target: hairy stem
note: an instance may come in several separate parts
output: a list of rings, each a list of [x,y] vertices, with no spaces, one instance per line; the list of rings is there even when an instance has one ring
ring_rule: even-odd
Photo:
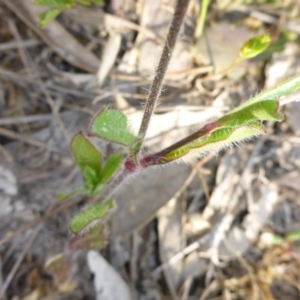
[[[106,186],[103,192],[104,193],[101,193],[100,197],[95,199],[96,202],[104,201],[104,200],[108,199],[113,192],[120,186],[122,185],[122,183],[133,173],[131,173],[126,169],[124,169]]]
[[[154,79],[150,88],[150,92],[146,101],[144,113],[139,131],[139,135],[141,138],[141,140],[144,140],[150,121],[152,115],[156,106],[159,97],[161,92],[163,82],[166,72],[168,66],[173,52],[180,29],[184,19],[189,2],[189,0],[178,0],[175,11],[172,21],[163,50],[156,72]],[[140,151],[142,144],[141,144],[138,151]]]
[[[203,127],[195,132],[179,141],[160,151],[156,153],[148,155],[145,156],[140,159],[140,164],[145,168],[154,165],[160,165],[164,163],[162,159],[163,157],[174,150],[179,148],[190,143],[203,136],[213,132],[217,127],[218,126],[217,122],[213,122],[207,124]]]

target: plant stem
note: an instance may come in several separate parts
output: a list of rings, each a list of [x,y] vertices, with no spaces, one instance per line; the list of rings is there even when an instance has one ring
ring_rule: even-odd
[[[145,168],[155,165],[161,165],[165,163],[169,163],[169,161],[164,161],[164,156],[165,156],[174,150],[175,150],[190,143],[203,136],[213,132],[218,126],[218,122],[213,122],[207,124],[200,129],[191,134],[166,148],[156,153],[147,155],[141,158],[140,161],[140,165],[141,165]]]
[[[201,5],[201,9],[198,20],[197,21],[197,25],[195,33],[195,38],[200,38],[202,34],[205,22],[208,8],[210,0],[202,0]]]
[[[174,49],[179,32],[185,16],[189,2],[189,0],[178,0],[175,11],[172,21],[163,50],[156,72],[156,74],[153,80],[148,97],[146,101],[144,113],[140,127],[139,131],[139,135],[143,141],[146,135],[150,120],[158,101],[161,91],[163,82],[166,72],[168,66]],[[142,142],[140,146],[138,152],[140,152],[142,146]]]
[[[125,169],[120,172],[117,177],[116,177],[109,183],[101,194],[100,197],[95,199],[96,202],[102,201],[108,199],[113,192],[128,178],[129,178],[132,173],[131,173],[126,169]]]

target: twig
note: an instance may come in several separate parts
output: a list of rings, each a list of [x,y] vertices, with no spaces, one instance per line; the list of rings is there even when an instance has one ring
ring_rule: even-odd
[[[13,233],[8,235],[2,239],[0,241],[0,246],[6,243],[30,229],[37,226],[38,225],[53,216],[76,204],[78,204],[81,200],[82,202],[82,197],[77,197],[79,198],[69,200],[64,202],[55,208],[53,210],[53,206],[51,206],[47,212],[43,216],[28,224]]]
[[[60,150],[59,149],[55,147],[51,147],[41,142],[35,140],[29,137],[16,133],[13,131],[3,128],[0,127],[0,135],[6,136],[10,138],[18,140],[28,144],[31,145],[44,149],[48,149],[49,151],[56,152],[60,152]]]
[[[142,140],[145,138],[150,121],[152,115],[157,104],[162,88],[163,81],[172,55],[173,50],[175,46],[179,32],[185,16],[187,8],[189,4],[189,0],[178,0],[173,18],[167,37],[161,57],[156,72],[154,79],[150,88],[150,92],[146,101],[144,113],[143,117],[139,131],[139,135]]]
[[[55,103],[40,76],[39,72],[37,68],[31,58],[26,48],[23,46],[22,39],[15,25],[11,20],[9,23],[11,30],[17,41],[19,45],[18,46],[21,58],[23,63],[27,70],[27,71],[30,75],[31,79],[36,80],[40,86],[43,93],[45,97],[47,102],[51,109],[53,114],[56,118],[59,124],[67,142],[68,143],[70,142],[70,138],[62,119],[60,115],[59,114],[59,109],[57,105]]]
[[[160,273],[165,269],[181,260],[186,256],[191,253],[199,249],[201,245],[205,244],[205,242],[211,238],[211,234],[207,234],[199,240],[189,245],[181,251],[176,254],[167,261],[162,264],[155,269],[154,270],[151,274],[153,278],[157,278]],[[210,254],[207,252],[203,252],[205,253],[200,253],[203,257],[206,256],[204,257],[210,258]]]
[[[8,287],[16,273],[22,262],[24,258],[31,246],[37,236],[38,233],[40,229],[40,227],[39,227],[35,229],[36,230],[32,233],[31,237],[23,249],[23,250],[19,256],[13,267],[10,272],[1,288],[0,293],[0,299],[3,299],[5,295],[5,293]]]
[[[221,221],[217,227],[212,243],[211,253],[212,255],[212,262],[216,265],[220,265],[218,257],[218,248],[221,242],[225,237],[235,217],[235,213],[238,206],[238,200],[243,190],[244,185],[245,181],[251,178],[251,172],[257,156],[262,147],[265,140],[264,138],[260,138],[257,142],[250,156],[243,172],[240,178],[239,183],[236,187],[234,193],[232,194],[230,204],[228,205],[226,213]]]
[[[9,51],[14,49],[18,47],[18,42],[14,41],[11,42],[3,43],[0,44],[0,51]],[[23,46],[26,47],[33,47],[37,46],[41,44],[41,42],[35,39],[28,39],[30,40],[23,41]]]
[[[264,12],[257,10],[254,9],[248,6],[243,5],[239,5],[235,7],[234,8],[240,11],[248,14],[252,17],[262,21],[266,23],[273,24],[279,24],[280,21],[279,18],[272,16]],[[282,27],[286,27],[287,29],[295,31],[299,33],[300,31],[300,23],[294,22],[288,21],[290,22],[283,22],[280,24]]]
[[[54,116],[51,114],[42,114],[38,115],[30,115],[19,117],[0,118],[0,126],[4,125],[23,124],[31,123],[36,122],[42,122],[49,121],[53,120]]]
[[[182,259],[187,255],[195,251],[207,240],[208,234],[204,237],[204,238],[195,242],[191,244],[181,251],[176,254],[168,260],[158,267],[152,272],[152,276],[155,278],[165,269],[169,267],[170,265],[174,264]],[[199,162],[196,167],[195,165],[193,169],[193,170],[189,176],[180,188],[176,192],[172,198],[176,199],[177,198],[181,195],[183,191],[185,191],[196,175],[197,173],[197,167],[200,167],[207,163],[212,157],[212,154],[207,157]]]

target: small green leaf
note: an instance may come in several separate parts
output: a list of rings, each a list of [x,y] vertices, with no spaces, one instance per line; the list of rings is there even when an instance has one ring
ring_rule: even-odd
[[[75,234],[93,227],[110,212],[115,208],[115,203],[113,199],[109,199],[102,203],[91,206],[79,214],[74,217],[71,223],[70,227],[71,231]]]
[[[128,127],[127,121],[127,117],[121,112],[117,110],[111,110],[104,107],[100,112],[95,118],[92,122],[90,130],[90,135],[94,135],[114,143],[117,143],[126,146],[130,146],[134,144],[139,138],[131,133]]]
[[[101,178],[100,182],[103,183],[107,182],[114,174],[117,170],[119,167],[123,157],[121,153],[115,153],[108,157],[101,173]]]
[[[61,13],[65,9],[61,7],[60,7],[58,8],[53,8],[45,11],[40,14],[39,15],[39,25],[44,28],[45,27]]]
[[[71,149],[74,156],[77,164],[81,169],[82,169],[83,173],[87,166],[91,168],[95,173],[98,177],[101,171],[101,163],[102,155],[100,151],[80,132],[73,137],[73,138],[71,142]]]
[[[85,181],[86,186],[92,189],[96,188],[96,187],[98,183],[99,179],[95,170],[90,167],[91,166],[86,166],[83,170],[83,174]]]
[[[271,37],[266,33],[259,36],[254,37],[246,41],[242,47],[239,54],[240,58],[245,59],[251,58],[256,56],[264,51],[268,48],[271,43]]]
[[[41,6],[53,6],[58,8],[62,6],[65,8],[66,6],[71,7],[74,1],[72,0],[35,0],[34,3],[34,5]]]

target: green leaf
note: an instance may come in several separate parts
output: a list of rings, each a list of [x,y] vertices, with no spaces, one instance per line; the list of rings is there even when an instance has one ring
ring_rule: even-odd
[[[183,157],[187,154],[194,153],[202,155],[213,150],[219,150],[225,147],[252,137],[265,133],[264,127],[260,122],[266,120],[281,121],[281,116],[279,112],[279,103],[278,98],[288,95],[300,89],[300,74],[285,81],[280,84],[261,93],[242,104],[223,117],[216,121],[205,125],[203,128],[195,132],[189,136],[161,151],[151,155],[147,155],[139,159],[141,165],[146,166],[157,165],[167,163]]]
[[[111,155],[110,155],[106,161],[102,171],[101,174],[101,178],[100,182],[103,183],[107,182],[114,174],[116,172],[120,165],[123,157],[121,153],[115,153]]]
[[[250,124],[242,125],[235,127],[226,127],[216,130],[210,134],[190,143],[179,148],[171,151],[160,158],[159,163],[161,164],[170,162],[180,158],[188,154],[196,153],[197,155],[206,154],[214,150],[220,150],[231,145],[244,140],[250,139],[258,135],[266,133],[263,126],[260,122],[254,122]]]
[[[82,231],[87,230],[94,227],[97,223],[111,212],[115,207],[115,203],[113,199],[108,199],[106,201],[96,205],[91,206],[79,214],[74,217],[71,223],[70,227],[71,231],[75,234],[79,233]]]
[[[121,112],[117,110],[111,110],[104,107],[100,112],[95,118],[92,122],[89,134],[96,136],[114,143],[117,143],[126,146],[130,146],[134,144],[139,138],[131,133],[128,127],[127,121],[127,117]]]
[[[297,76],[290,78],[275,86],[260,93],[256,96],[252,98],[245,102],[237,108],[232,111],[233,112],[237,110],[258,102],[270,100],[277,100],[281,97],[289,95],[296,91],[300,89],[300,75],[297,75]]]
[[[279,108],[278,101],[274,100],[264,101],[258,103],[254,103],[249,105],[245,107],[242,105],[238,107],[223,117],[222,117],[216,122],[219,126],[228,127],[235,127],[239,125],[246,124],[253,121],[264,121],[266,120],[281,121],[281,116],[278,111]]]
[[[97,185],[99,180],[99,176],[97,175],[96,171],[89,166],[86,166],[83,170],[83,174],[85,181],[86,186],[92,189],[96,188]]]
[[[254,37],[246,41],[242,47],[239,54],[240,58],[245,59],[251,58],[254,57],[263,52],[268,48],[271,43],[271,37],[266,33],[259,36]]]
[[[54,6],[58,8],[60,8],[62,5],[65,9],[65,7],[71,7],[74,1],[72,0],[35,0],[34,3],[34,5],[41,6]]]
[[[64,9],[64,7],[59,7],[61,8],[53,8],[45,11],[40,14],[39,15],[39,26],[43,27],[43,28],[45,27],[61,13]]]
[[[192,141],[176,149],[172,149],[170,152],[166,153],[159,159],[160,163],[166,163],[177,159],[187,154],[192,152],[200,154],[204,154],[213,150],[217,150],[246,139],[265,133],[264,127],[261,125],[260,121],[267,120],[281,121],[281,117],[278,111],[278,102],[274,100],[270,101],[264,101],[257,103],[255,103],[245,107],[239,107],[233,111],[222,117],[214,123],[209,124],[208,129],[203,131]]]
[[[101,165],[102,155],[100,151],[80,132],[73,137],[73,138],[71,142],[71,149],[74,156],[77,164],[81,169],[82,169],[83,173],[87,166],[94,170],[95,174],[99,177],[101,170]]]

